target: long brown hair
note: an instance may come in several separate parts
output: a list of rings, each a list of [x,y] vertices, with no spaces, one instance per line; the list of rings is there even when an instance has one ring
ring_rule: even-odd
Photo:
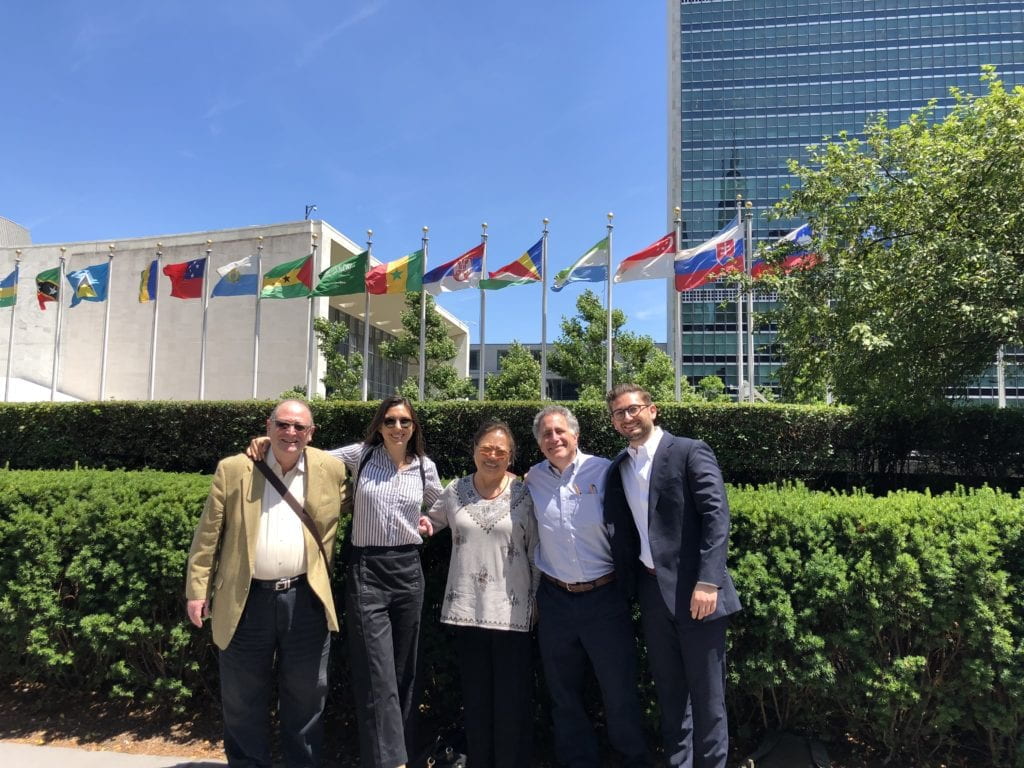
[[[425,442],[420,424],[415,410],[411,402],[407,399],[397,395],[393,395],[382,400],[367,430],[364,442],[367,446],[374,447],[383,443],[383,436],[380,431],[387,411],[396,406],[405,406],[408,410],[414,426],[414,432],[411,440],[406,445],[406,455],[410,456],[414,455],[420,458],[425,457]]]

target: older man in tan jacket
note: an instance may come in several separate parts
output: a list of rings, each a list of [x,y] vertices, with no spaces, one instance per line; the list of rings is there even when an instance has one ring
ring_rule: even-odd
[[[277,406],[266,423],[271,445],[265,463],[309,515],[317,536],[248,457],[241,454],[220,461],[189,553],[186,589],[188,618],[197,628],[209,616],[219,656],[226,756],[231,767],[271,768],[270,707],[276,672],[284,759],[288,768],[312,768],[319,764],[322,740],[321,718],[326,696],[330,632],[339,630],[330,584],[330,567],[339,515],[350,509],[345,464],[308,445],[315,429],[308,405],[288,399]]]

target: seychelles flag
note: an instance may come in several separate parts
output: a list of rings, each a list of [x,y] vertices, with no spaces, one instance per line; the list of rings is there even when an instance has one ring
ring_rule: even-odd
[[[541,281],[542,256],[543,238],[528,249],[524,254],[514,261],[490,273],[488,278],[480,281],[479,288],[489,290],[496,290],[511,286],[535,283]]]

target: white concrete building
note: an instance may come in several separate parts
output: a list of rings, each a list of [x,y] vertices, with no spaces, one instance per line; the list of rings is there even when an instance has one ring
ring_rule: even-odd
[[[316,242],[315,274],[364,250],[324,221],[310,221],[118,240],[33,245],[26,229],[0,219],[0,280],[7,276],[20,258],[20,275],[15,308],[0,308],[0,380],[9,375],[51,389],[59,313],[62,325],[56,367],[56,390],[82,400],[100,400],[105,321],[110,310],[103,399],[134,400],[149,399],[154,328],[156,322],[154,400],[203,399],[246,399],[253,396],[257,301],[254,296],[212,297],[207,303],[205,367],[201,378],[204,300],[172,298],[169,278],[159,273],[157,302],[139,302],[141,273],[160,254],[160,267],[208,256],[207,291],[218,281],[216,267],[261,252],[261,272],[309,254]],[[260,300],[259,305],[259,351],[255,393],[258,398],[271,398],[306,381],[310,299]],[[415,367],[380,360],[375,351],[380,341],[400,331],[404,296],[372,296],[370,304],[371,339],[369,399],[393,392],[407,375],[416,375]],[[62,283],[62,311],[51,301],[41,310],[37,301],[36,274],[58,266],[63,254],[66,273],[110,260],[110,284],[107,302],[83,301],[71,309],[69,283]],[[354,332],[348,348],[361,349],[364,295],[311,299],[313,316],[345,320]],[[468,327],[438,306],[459,351],[453,363],[461,375],[468,375]],[[313,353],[312,377],[322,395],[323,359]]]

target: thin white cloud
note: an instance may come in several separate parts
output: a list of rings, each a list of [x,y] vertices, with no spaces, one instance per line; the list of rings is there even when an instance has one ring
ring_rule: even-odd
[[[378,13],[385,5],[385,0],[374,0],[326,32],[314,38],[307,43],[297,58],[295,64],[296,69],[301,68],[307,64],[332,40],[344,31],[362,22]]]

